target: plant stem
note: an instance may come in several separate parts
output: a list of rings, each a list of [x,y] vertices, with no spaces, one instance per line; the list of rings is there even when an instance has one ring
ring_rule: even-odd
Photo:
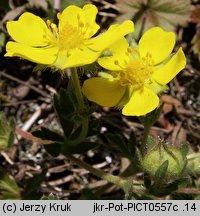
[[[96,176],[107,181],[116,185],[123,189],[125,189],[125,186],[126,180],[125,180],[121,178],[120,177],[105,173],[102,171],[91,166],[85,162],[77,158],[72,155],[67,155],[67,158],[81,167],[84,168],[89,171]]]
[[[72,68],[71,69],[71,78],[73,81],[73,83],[76,95],[78,102],[80,108],[84,108],[85,107],[84,102],[83,96],[81,90],[81,88],[78,75],[77,73],[77,69],[74,67]]]
[[[85,107],[84,101],[81,89],[79,78],[77,72],[77,68],[73,67],[72,69],[71,67],[71,76],[72,82],[74,86],[74,89],[78,103],[80,109],[84,109]],[[81,142],[87,136],[88,130],[88,126],[89,120],[88,116],[84,117],[83,116],[82,125],[82,129],[80,135],[74,140],[70,141],[71,146],[72,145],[75,145]]]
[[[147,150],[147,140],[150,132],[151,126],[152,125],[147,124],[145,125],[144,126],[144,133],[142,141],[141,150],[142,156],[144,156],[146,154]]]

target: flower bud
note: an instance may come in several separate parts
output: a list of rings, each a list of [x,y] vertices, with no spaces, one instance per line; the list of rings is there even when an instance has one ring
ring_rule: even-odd
[[[192,153],[194,154],[189,154],[187,157],[188,162],[187,165],[188,170],[189,174],[193,175],[194,176],[198,176],[196,177],[200,176],[200,153]]]
[[[183,156],[180,150],[175,148],[171,146],[167,146],[166,144],[157,144],[147,152],[143,159],[143,166],[144,170],[154,176],[161,165],[166,161],[168,161],[168,165],[165,175],[164,173],[165,179],[163,180],[172,180],[177,178],[181,176],[185,167],[186,163],[186,158],[183,158]]]

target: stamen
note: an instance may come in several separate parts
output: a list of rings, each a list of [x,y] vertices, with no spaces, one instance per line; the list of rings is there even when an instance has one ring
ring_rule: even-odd
[[[61,20],[61,15],[62,17],[61,13],[57,13],[57,16],[58,20]]]
[[[48,19],[46,22],[48,27],[50,27],[52,22]]]
[[[115,65],[119,65],[119,61],[117,60],[115,60],[114,63]]]
[[[57,26],[53,23],[51,23],[51,27],[58,38],[58,30]]]
[[[145,84],[151,82],[151,76],[153,72],[153,69],[151,63],[152,62],[151,55],[147,54],[146,57],[132,60],[128,63],[126,63],[127,67],[121,71],[120,72],[120,83],[122,86],[129,85],[134,89],[138,89],[142,87]]]
[[[129,47],[128,46],[127,51],[128,53],[132,53],[132,49]]]

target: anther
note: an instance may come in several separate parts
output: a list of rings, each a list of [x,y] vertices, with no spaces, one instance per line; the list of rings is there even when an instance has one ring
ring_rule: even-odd
[[[80,20],[80,14],[77,14],[77,19]]]
[[[119,65],[119,61],[117,60],[115,60],[114,63],[115,65]]]
[[[61,18],[61,13],[57,13],[57,17],[59,21]]]
[[[57,37],[58,35],[58,31],[57,26],[53,23],[51,23],[51,27],[54,31],[56,35]]]
[[[132,53],[132,49],[129,47],[128,46],[127,51],[128,53]]]
[[[81,28],[84,27],[84,23],[79,21],[79,25]]]
[[[51,21],[49,19],[45,22],[47,22],[47,26],[50,27],[51,25]]]

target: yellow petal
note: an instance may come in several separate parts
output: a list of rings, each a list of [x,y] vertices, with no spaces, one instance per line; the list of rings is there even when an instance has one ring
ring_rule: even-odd
[[[56,47],[50,47],[40,48],[36,48],[21,44],[14,42],[8,42],[6,46],[6,51],[8,52],[4,55],[10,57],[14,57],[14,56],[23,58],[36,63],[43,64],[51,64],[55,61],[56,57],[58,51]]]
[[[126,21],[125,21],[121,24],[114,25],[114,27],[112,26],[104,33],[88,41],[88,47],[94,50],[100,51],[104,50],[108,48],[113,44],[118,41],[119,41],[119,39],[130,33],[134,31],[134,25],[132,21],[128,20]]]
[[[59,23],[58,28],[59,26],[59,31],[61,31],[61,29],[66,25],[64,24],[69,24],[73,26],[77,26],[76,27],[79,25],[78,18],[78,17],[82,17],[82,9],[74,5],[71,5],[67,7],[60,15],[59,19]]]
[[[102,106],[111,107],[116,106],[119,102],[123,96],[125,92],[125,87],[119,85],[118,81],[114,80],[112,81],[108,79],[104,78],[96,77],[97,78],[92,78],[85,81],[83,85],[82,91],[85,96],[91,101],[96,103]]]
[[[109,70],[114,71],[119,71],[123,69],[121,68],[125,68],[125,61],[129,62],[129,58],[127,55],[128,43],[126,39],[125,38],[121,38],[120,40],[115,43],[108,49],[112,54],[112,56],[104,57],[102,57],[98,59],[98,63],[103,67]],[[119,63],[117,64],[116,65],[116,60]]]
[[[159,84],[164,85],[168,83],[184,68],[186,64],[186,59],[181,47],[179,49],[175,55],[162,67],[157,70],[153,73],[153,79],[159,83]]]
[[[90,64],[96,61],[96,60],[99,56],[101,54],[100,52],[96,52],[91,50],[86,47],[84,47],[80,49],[75,49],[71,50],[68,56],[67,60],[64,65],[63,67],[66,68],[72,67],[76,67],[85,65]]]
[[[132,95],[129,101],[125,106],[122,111],[123,116],[124,115],[131,116],[142,116],[152,111],[157,107],[159,103],[159,99],[157,95],[147,88],[145,87],[142,89],[136,90]]]
[[[95,8],[97,7],[91,4],[88,4],[83,7],[83,23],[84,25],[83,30],[85,33],[84,32],[85,38],[89,38],[93,36],[98,30],[101,27],[96,23],[95,19],[96,21],[96,16],[98,12],[97,8]]]
[[[147,31],[146,31],[142,37],[139,42],[139,52],[141,56],[141,57],[145,57],[147,54],[148,53],[152,55],[152,58],[154,62],[154,64],[157,64],[161,62],[167,58],[169,56],[173,49],[175,44],[175,34],[172,32],[167,32],[162,29],[163,28],[158,27],[154,27]]]
[[[25,12],[20,16],[18,21],[11,21],[7,22],[7,30],[11,37],[17,42],[31,46],[47,46],[49,43],[49,39],[48,41],[47,37],[53,37],[53,35],[48,28],[45,22],[39,17],[31,13],[27,12]]]
[[[59,31],[63,30],[61,29],[66,27],[65,26],[66,24],[71,25],[78,28],[83,32],[85,40],[86,39],[87,39],[94,35],[100,27],[101,26],[97,25],[95,21],[98,10],[97,9],[94,5],[90,4],[86,4],[82,9],[76,6],[72,5],[69,6],[58,16],[59,20]]]

